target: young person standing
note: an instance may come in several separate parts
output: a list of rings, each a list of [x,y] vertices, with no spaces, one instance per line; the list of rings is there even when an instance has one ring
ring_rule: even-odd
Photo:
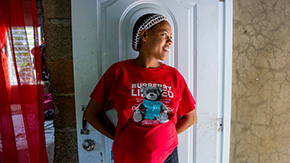
[[[170,25],[165,17],[161,15],[150,13],[142,16],[137,20],[133,29],[132,48],[140,53],[136,59],[131,59],[115,63],[107,70],[98,83],[91,95],[91,99],[85,112],[85,119],[102,134],[114,140],[113,147],[113,157],[115,163],[178,163],[177,147],[178,143],[178,134],[184,131],[195,123],[197,119],[195,108],[195,101],[182,75],[174,68],[160,62],[166,60],[172,43],[172,34]],[[112,125],[102,113],[115,107],[118,114],[118,122],[116,128]],[[182,116],[178,120],[178,114]]]

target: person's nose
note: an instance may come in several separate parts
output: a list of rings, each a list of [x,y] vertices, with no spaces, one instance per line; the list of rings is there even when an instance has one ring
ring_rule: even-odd
[[[167,41],[168,45],[171,46],[173,42],[171,38],[168,38]]]

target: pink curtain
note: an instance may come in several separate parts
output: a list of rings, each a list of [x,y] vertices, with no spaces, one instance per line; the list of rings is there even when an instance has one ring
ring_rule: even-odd
[[[46,163],[47,159],[45,139],[44,128],[43,90],[41,82],[41,73],[40,52],[37,29],[38,25],[37,18],[36,4],[35,0],[0,0],[0,53],[1,57],[0,68],[0,163]],[[32,34],[32,40],[28,38],[28,34]]]

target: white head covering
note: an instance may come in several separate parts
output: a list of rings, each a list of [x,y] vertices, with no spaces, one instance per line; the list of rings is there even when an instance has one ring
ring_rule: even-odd
[[[150,13],[151,14],[146,14],[142,16],[137,20],[133,29],[133,33],[132,46],[135,51],[139,51],[138,46],[140,39],[140,33],[143,29],[147,30],[154,26],[155,25],[162,21],[167,20],[167,18],[162,15],[158,14]]]

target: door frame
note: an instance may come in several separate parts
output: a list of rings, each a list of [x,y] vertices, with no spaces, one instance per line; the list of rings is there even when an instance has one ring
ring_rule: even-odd
[[[231,104],[232,82],[232,51],[233,33],[232,35],[233,27],[233,1],[231,0],[219,0],[221,1],[220,6],[220,18],[223,19],[223,25],[222,23],[223,28],[220,28],[220,40],[223,44],[222,50],[221,48],[220,50],[220,54],[221,52],[224,56],[223,63],[223,73],[224,71],[223,80],[223,86],[222,84],[223,92],[222,104],[223,110],[221,113],[221,117],[223,117],[222,126],[223,124],[222,129],[223,134],[221,139],[222,144],[221,147],[222,155],[221,153],[220,163],[228,163],[230,159],[230,144],[231,122]]]
[[[222,63],[219,68],[222,75],[220,79],[219,87],[219,91],[218,104],[219,109],[217,123],[219,118],[222,118],[222,132],[217,132],[219,141],[220,144],[216,144],[219,149],[216,154],[217,158],[217,162],[220,162],[224,163],[229,162],[230,146],[231,105],[231,97],[232,75],[232,15],[233,13],[232,8],[233,4],[232,0],[215,0],[219,2],[219,19],[223,19],[219,25],[219,55],[223,56],[218,63]],[[72,0],[72,19],[73,41],[73,50],[74,58],[78,58],[80,61],[74,61],[74,72],[82,73],[83,70],[98,73],[95,75],[99,76],[102,74],[101,67],[97,67],[92,65],[88,65],[85,67],[80,68],[78,64],[82,62],[86,62],[89,57],[75,57],[75,55],[81,55],[75,52],[82,53],[87,53],[90,55],[94,55],[94,52],[100,50],[95,47],[96,46],[89,44],[90,45],[84,44],[90,41],[88,40],[98,43],[101,41],[95,38],[96,35],[90,35],[77,30],[78,29],[94,30],[97,24],[94,22],[97,18],[93,20],[81,19],[82,17],[78,15],[76,11],[80,12],[80,9],[76,9],[76,0]],[[80,132],[81,127],[80,120],[78,115],[82,113],[81,108],[82,105],[86,105],[88,101],[88,97],[79,96],[85,92],[90,92],[94,86],[84,86],[88,80],[92,82],[97,81],[97,78],[90,76],[86,78],[86,82],[84,79],[80,80],[76,75],[75,77],[75,90],[78,94],[78,99],[76,99],[76,115],[78,116],[76,121],[77,123],[77,132]],[[80,146],[83,139],[88,137],[85,135],[78,136],[78,143]],[[100,145],[101,142],[96,142],[96,147],[101,151],[106,151]],[[82,3],[94,3],[103,1],[107,0],[96,0],[93,2],[89,2],[89,0],[86,0]],[[91,51],[80,52],[80,50],[74,50],[77,49],[85,49],[81,46],[84,46]],[[90,8],[83,8],[84,10],[91,10],[88,13],[95,14],[94,11],[89,9],[95,8],[95,6]],[[83,23],[87,23],[90,21],[91,25],[84,27],[80,27]],[[196,125],[188,130],[193,130],[188,133],[194,133]],[[84,153],[81,147],[77,147],[79,148],[79,154]],[[195,148],[196,147],[192,147],[193,153],[196,153]],[[91,152],[90,157],[96,157]],[[108,152],[106,155],[108,159],[110,156]],[[82,40],[84,36],[87,40]],[[218,122],[217,129],[220,127]],[[194,160],[193,158],[193,162],[200,163]],[[95,130],[90,132],[94,134]],[[187,135],[192,137],[192,134]],[[77,19],[80,22],[76,22]],[[197,141],[194,138],[193,141]]]

